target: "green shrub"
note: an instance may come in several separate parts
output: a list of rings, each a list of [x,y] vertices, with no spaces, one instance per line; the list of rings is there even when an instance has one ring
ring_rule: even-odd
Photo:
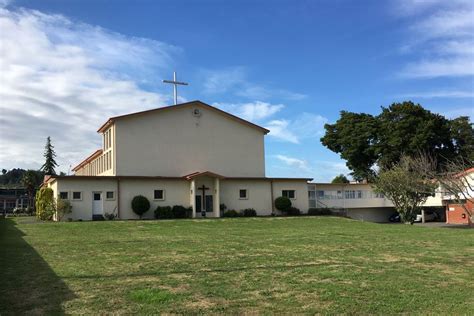
[[[290,199],[282,196],[275,199],[275,207],[279,210],[286,213],[292,205]]]
[[[301,215],[301,213],[299,209],[295,207],[289,207],[287,211],[287,215],[292,216],[297,216]]]
[[[66,214],[70,214],[72,211],[72,206],[70,202],[70,201],[62,199],[58,197],[57,200],[56,204],[56,208],[57,220],[60,221]]]
[[[310,208],[308,211],[308,215],[315,216],[327,215],[331,215],[332,213],[330,209],[326,208]]]
[[[158,219],[172,219],[174,216],[172,209],[170,206],[158,206],[154,212],[155,218]]]
[[[150,208],[150,204],[149,200],[145,197],[141,195],[138,195],[133,198],[131,203],[132,209],[140,218],[141,219],[143,214],[147,212]]]
[[[240,216],[239,212],[238,212],[234,210],[228,210],[223,213],[223,217],[238,217]]]
[[[189,209],[191,209],[191,213],[192,212],[192,208],[186,208],[186,207],[180,205],[176,205],[172,207],[172,212],[173,218],[187,218],[189,215]]]
[[[247,209],[245,209],[241,211],[241,214],[245,217],[253,217],[257,216],[257,213],[255,209],[249,208]]]
[[[56,210],[54,197],[54,193],[52,189],[47,187],[43,187],[37,191],[36,196],[36,215],[38,219],[43,220],[52,220],[54,214]]]

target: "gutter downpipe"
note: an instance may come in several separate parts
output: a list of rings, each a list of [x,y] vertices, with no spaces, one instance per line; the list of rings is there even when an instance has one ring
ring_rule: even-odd
[[[117,177],[117,218],[120,219],[120,179],[121,178]]]
[[[275,216],[276,215],[275,212],[274,198],[273,185],[273,179],[270,180],[271,196],[271,204],[272,212],[272,216]]]

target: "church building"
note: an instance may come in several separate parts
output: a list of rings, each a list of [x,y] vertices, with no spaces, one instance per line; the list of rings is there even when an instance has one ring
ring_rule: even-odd
[[[75,174],[68,176],[49,176],[44,184],[53,189],[55,196],[71,201],[72,212],[65,217],[75,220],[90,220],[101,217],[105,214],[114,214],[121,219],[135,219],[139,217],[131,209],[131,200],[138,195],[146,196],[152,205],[143,218],[153,218],[156,207],[180,205],[192,208],[192,217],[222,217],[221,204],[225,204],[227,209],[240,210],[252,208],[261,216],[280,213],[274,206],[274,200],[280,196],[290,197],[293,206],[305,214],[308,209],[308,186],[309,178],[273,178],[265,176],[265,158],[264,137],[270,131],[198,100],[185,103],[109,118],[98,130],[102,137],[102,147],[78,164],[73,170]]]

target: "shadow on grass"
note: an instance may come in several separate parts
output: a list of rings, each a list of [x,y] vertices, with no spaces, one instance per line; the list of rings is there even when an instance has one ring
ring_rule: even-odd
[[[48,264],[23,238],[24,234],[17,228],[13,220],[0,218],[0,315],[15,314],[63,314],[62,303],[75,297],[73,293],[59,277],[55,273]]]

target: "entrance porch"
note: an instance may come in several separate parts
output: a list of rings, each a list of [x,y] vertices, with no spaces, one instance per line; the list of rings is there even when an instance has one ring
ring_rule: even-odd
[[[197,172],[184,177],[190,181],[190,203],[192,207],[192,218],[198,218],[213,217],[217,218],[221,216],[220,211],[220,180],[224,178],[223,176],[208,171],[206,172]]]

